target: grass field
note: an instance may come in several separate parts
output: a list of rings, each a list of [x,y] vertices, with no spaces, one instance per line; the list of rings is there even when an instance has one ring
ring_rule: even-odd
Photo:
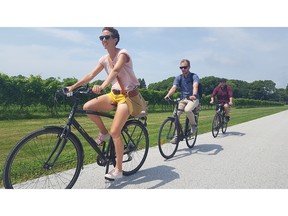
[[[0,131],[0,188],[3,187],[2,178],[3,167],[7,156],[9,152],[16,143],[22,138],[29,133],[46,125],[55,125],[59,126],[64,125],[66,119],[32,119],[30,120],[20,120],[0,121],[1,126]],[[279,112],[283,111],[288,109],[288,106],[282,107],[269,107],[257,108],[241,109],[231,108],[231,119],[230,123],[228,127],[234,125],[252,120],[273,114]],[[150,144],[150,147],[156,146],[159,129],[162,123],[171,113],[151,113],[148,117],[148,128]],[[211,124],[212,118],[215,112],[214,110],[203,110],[200,112],[199,125],[199,135],[211,131]],[[90,121],[86,116],[81,116],[77,118],[77,119],[83,127],[88,133],[96,136],[98,132],[96,128]],[[96,158],[96,154],[86,141],[80,139],[83,145],[85,154],[85,164],[95,162]],[[104,120],[108,128],[109,128],[111,124],[111,120],[107,119],[108,120]],[[77,136],[78,132],[74,131]],[[185,115],[182,115],[182,119],[183,119]],[[149,158],[149,152],[148,155]]]

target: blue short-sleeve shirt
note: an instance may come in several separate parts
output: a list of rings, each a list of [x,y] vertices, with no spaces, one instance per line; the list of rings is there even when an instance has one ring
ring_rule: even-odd
[[[177,76],[174,80],[174,81],[173,85],[177,85],[176,86],[181,88],[181,99],[186,98],[188,96],[192,96],[193,92],[193,84],[197,82],[198,84],[200,81],[200,80],[197,74],[196,74],[189,72],[188,76],[186,77],[184,77],[184,75]],[[196,98],[199,99],[199,95],[197,92]]]

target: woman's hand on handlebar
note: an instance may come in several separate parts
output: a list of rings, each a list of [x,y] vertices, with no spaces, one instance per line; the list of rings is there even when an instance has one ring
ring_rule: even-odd
[[[92,89],[92,92],[96,94],[100,94],[104,92],[104,89],[99,85],[94,85]]]
[[[73,89],[73,86],[68,86],[64,88],[68,89],[66,90],[70,92],[73,91],[74,87]]]
[[[171,100],[170,96],[166,95],[164,98],[165,101],[171,101],[172,99]]]
[[[92,93],[92,91],[88,84],[86,84],[86,85],[78,87],[75,89],[74,85],[65,87],[61,90],[63,93],[69,95],[67,96],[71,96],[75,94],[87,94]]]

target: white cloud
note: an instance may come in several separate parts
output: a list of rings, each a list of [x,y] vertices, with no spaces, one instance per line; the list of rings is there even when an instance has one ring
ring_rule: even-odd
[[[95,41],[90,41],[86,34],[82,33],[81,31],[65,29],[61,28],[32,28],[32,30],[38,31],[43,33],[51,37],[57,38],[65,41],[69,41],[75,43],[80,43],[84,45],[88,45],[95,44]]]
[[[53,77],[58,77],[63,78],[72,77],[81,78],[84,74],[89,72],[93,67],[95,67],[100,56],[95,50],[87,48],[77,48],[65,49],[54,47],[39,45],[22,46],[4,45],[0,45],[0,72],[16,75],[20,74],[26,76],[30,76],[30,74],[34,74],[40,75],[44,78]]]
[[[203,40],[205,42],[217,42],[218,40],[218,38],[214,37],[204,37]]]

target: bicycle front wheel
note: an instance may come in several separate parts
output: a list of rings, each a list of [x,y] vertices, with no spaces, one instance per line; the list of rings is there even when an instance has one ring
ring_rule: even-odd
[[[219,114],[216,113],[214,116],[212,123],[212,134],[215,139],[218,135],[221,125],[221,116],[220,118]]]
[[[141,168],[145,161],[148,153],[149,147],[149,141],[148,132],[146,128],[143,124],[142,122],[135,120],[129,120],[131,121],[127,121],[121,132],[124,144],[124,149],[122,169],[123,169],[123,175],[127,176],[135,173]]]
[[[10,153],[6,161],[3,174],[3,182],[6,189],[57,189],[72,188],[76,181],[80,173],[83,162],[83,149],[76,136],[70,133],[67,138],[60,138],[64,128],[44,128],[30,134],[19,142]]]
[[[227,130],[228,125],[226,121],[224,120],[222,120],[223,124],[222,122],[222,133],[225,134]]]
[[[168,159],[172,158],[175,154],[178,148],[179,142],[179,132],[176,127],[175,122],[175,118],[167,118],[161,125],[158,137],[158,145],[160,153],[164,158]]]

